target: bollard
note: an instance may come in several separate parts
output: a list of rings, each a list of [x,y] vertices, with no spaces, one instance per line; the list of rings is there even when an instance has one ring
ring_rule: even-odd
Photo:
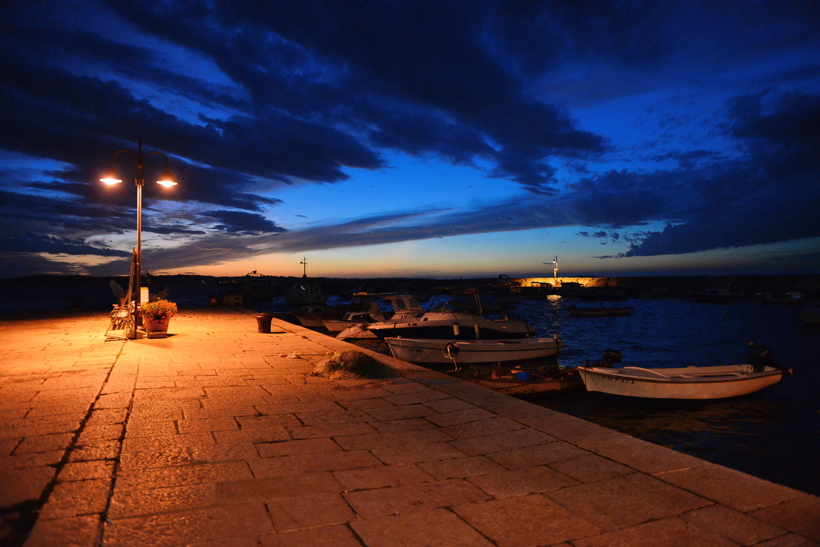
[[[273,316],[272,314],[264,313],[256,316],[258,324],[258,333],[271,333],[271,323]]]

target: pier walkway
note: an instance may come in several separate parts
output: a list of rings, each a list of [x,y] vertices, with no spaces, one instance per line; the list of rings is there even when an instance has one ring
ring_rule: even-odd
[[[184,311],[172,320],[168,339],[105,341],[106,314],[67,312],[58,317],[0,321],[0,545],[107,547],[190,546],[194,547],[295,546],[564,546],[787,546],[820,545],[820,498],[630,437],[605,428],[383,356],[382,361],[398,369],[396,377],[376,380],[331,380],[311,374],[329,352],[356,348],[321,334],[274,319],[271,334],[258,333],[254,311],[216,308]]]

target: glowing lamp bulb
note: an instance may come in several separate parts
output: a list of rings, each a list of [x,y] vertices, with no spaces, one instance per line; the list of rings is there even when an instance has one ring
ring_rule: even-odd
[[[123,182],[118,178],[112,164],[110,165],[104,177],[100,179],[103,182],[108,185],[112,185],[117,184]]]
[[[165,187],[170,187],[178,184],[174,181],[169,167],[166,167],[161,179],[156,182]]]

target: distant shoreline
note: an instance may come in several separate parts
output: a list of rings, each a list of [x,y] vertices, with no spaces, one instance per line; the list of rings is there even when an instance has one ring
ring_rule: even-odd
[[[577,283],[592,292],[596,288],[609,288],[633,298],[649,295],[668,298],[689,298],[691,292],[707,289],[718,283],[731,283],[731,292],[740,292],[750,297],[758,293],[777,295],[792,291],[799,291],[807,301],[820,300],[820,275],[743,275],[703,276],[565,277],[543,277],[513,278],[509,277],[441,279],[419,278],[314,278],[326,287],[327,293],[346,301],[353,292],[415,294],[423,302],[422,294],[454,294],[471,288],[482,294],[508,294],[512,287],[556,286],[556,281]],[[52,313],[110,312],[116,300],[109,283],[112,279],[125,289],[128,285],[128,277],[54,276],[6,278],[0,285],[0,319],[36,317]],[[177,303],[180,309],[194,309],[208,306],[211,301],[221,301],[224,295],[241,295],[244,307],[251,309],[266,309],[302,277],[268,276],[215,277],[209,276],[157,276],[149,276],[142,284],[154,294],[167,290],[168,298]]]
[[[355,290],[370,292],[393,292],[398,285],[414,285],[420,290],[443,289],[450,287],[498,288],[510,285],[525,286],[548,284],[555,286],[561,282],[574,282],[586,287],[607,287],[639,291],[651,286],[668,288],[671,294],[707,288],[715,283],[732,283],[733,290],[747,293],[800,291],[809,296],[820,296],[820,274],[773,275],[755,274],[738,275],[682,275],[660,276],[602,276],[516,277],[501,275],[497,277],[424,278],[404,277],[370,277],[348,278],[318,277],[312,278],[327,284],[332,294]],[[288,287],[302,278],[291,276],[249,275],[242,276],[166,275],[150,275],[146,277],[148,285],[176,285],[209,284],[221,285],[259,283]],[[2,279],[2,285],[7,289],[14,286],[53,286],[108,285],[112,279],[124,286],[129,282],[127,276],[112,276],[98,277],[75,275],[35,275]]]

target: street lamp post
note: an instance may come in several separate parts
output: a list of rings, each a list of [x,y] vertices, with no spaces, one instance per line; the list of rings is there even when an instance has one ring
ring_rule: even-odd
[[[134,304],[133,314],[135,314],[131,332],[127,335],[133,339],[137,337],[137,327],[140,322],[140,316],[138,312],[141,302],[141,258],[142,204],[142,191],[144,183],[144,161],[147,156],[154,154],[164,157],[165,163],[165,170],[161,179],[156,182],[166,187],[170,187],[176,185],[170,170],[168,158],[162,153],[157,151],[151,151],[143,154],[141,141],[140,139],[137,154],[125,149],[114,152],[111,157],[107,173],[100,180],[109,185],[121,183],[113,166],[113,160],[120,153],[130,154],[136,161],[135,183],[137,188],[137,244],[135,256],[136,276],[135,286],[132,290],[132,297]],[[129,314],[132,312],[129,303]]]

